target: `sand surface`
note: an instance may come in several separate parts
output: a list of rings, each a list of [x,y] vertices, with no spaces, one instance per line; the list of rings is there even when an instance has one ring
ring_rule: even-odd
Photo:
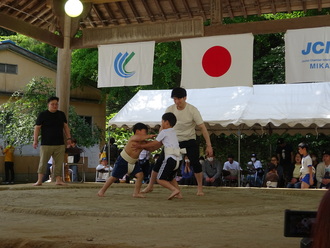
[[[0,247],[29,248],[63,248],[72,247],[87,248],[91,247],[130,248],[194,248],[273,247],[280,248],[299,247],[300,238],[287,238],[283,236],[284,216],[284,209],[305,210],[316,210],[325,190],[318,190],[248,188],[204,187],[205,196],[196,196],[196,187],[182,187],[183,199],[167,200],[169,191],[156,185],[155,190],[143,199],[132,198],[132,194],[134,185],[124,184],[115,184],[106,193],[106,197],[100,198],[95,195],[103,183],[89,183],[69,184],[63,187],[49,183],[39,187],[35,187],[30,184],[6,186],[0,185]]]

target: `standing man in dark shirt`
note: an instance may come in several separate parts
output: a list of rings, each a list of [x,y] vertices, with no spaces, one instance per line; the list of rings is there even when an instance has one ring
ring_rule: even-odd
[[[279,164],[282,168],[283,170],[283,178],[279,178],[279,187],[282,187],[287,185],[287,184],[291,179],[291,175],[293,168],[294,158],[293,149],[291,145],[287,144],[283,138],[279,138],[277,141],[278,147],[277,145],[276,153],[279,160]]]
[[[69,127],[67,123],[67,119],[64,112],[58,110],[58,105],[59,97],[50,97],[47,102],[48,106],[48,110],[41,112],[37,118],[34,130],[34,138],[33,147],[36,149],[38,145],[38,137],[41,130],[41,135],[40,158],[38,172],[38,180],[33,186],[38,186],[42,185],[42,178],[46,171],[46,165],[48,160],[52,156],[55,163],[54,173],[56,180],[56,185],[63,185],[65,184],[62,179],[62,166],[64,162],[65,148],[64,133],[69,143],[71,139]]]

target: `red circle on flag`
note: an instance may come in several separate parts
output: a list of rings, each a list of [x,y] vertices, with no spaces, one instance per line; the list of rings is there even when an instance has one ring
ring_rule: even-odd
[[[202,60],[202,66],[206,74],[207,74],[212,77],[219,77],[225,74],[229,69],[231,65],[231,55],[227,49],[221,46],[214,46],[210,48],[204,53]]]

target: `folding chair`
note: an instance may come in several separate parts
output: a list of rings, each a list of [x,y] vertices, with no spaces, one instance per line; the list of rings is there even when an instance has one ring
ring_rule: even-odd
[[[64,170],[65,166],[75,165],[78,167],[78,171],[81,171],[82,179],[79,181],[83,183],[86,180],[84,168],[85,163],[85,159],[84,150],[80,148],[76,147],[72,148],[71,146],[70,148],[66,148],[66,153],[71,155],[69,156],[67,156],[67,160],[63,165],[63,178],[65,178],[65,172]],[[80,157],[80,158],[78,162],[75,162],[74,159],[74,155],[78,155],[79,153]],[[72,177],[73,179],[73,174]]]
[[[108,171],[100,171],[96,170],[95,181],[96,182],[105,182],[108,178],[110,176],[110,172]]]

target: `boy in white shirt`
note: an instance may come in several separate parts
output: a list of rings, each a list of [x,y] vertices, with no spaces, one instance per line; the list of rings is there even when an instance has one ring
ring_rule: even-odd
[[[208,132],[201,115],[198,109],[194,106],[186,102],[187,97],[187,93],[185,89],[180,87],[172,89],[171,98],[174,100],[174,104],[168,107],[165,112],[170,112],[174,114],[177,118],[177,122],[174,128],[177,134],[179,144],[181,149],[186,149],[186,153],[190,161],[191,166],[193,167],[194,173],[197,183],[197,196],[204,196],[203,187],[203,177],[202,166],[199,162],[199,148],[198,144],[196,140],[196,126],[200,129],[206,143],[205,155],[213,156],[213,150]],[[144,193],[152,192],[155,181],[160,167],[161,161],[163,161],[164,157],[163,153],[161,153],[160,158],[153,168],[148,186],[143,190],[143,194]]]

